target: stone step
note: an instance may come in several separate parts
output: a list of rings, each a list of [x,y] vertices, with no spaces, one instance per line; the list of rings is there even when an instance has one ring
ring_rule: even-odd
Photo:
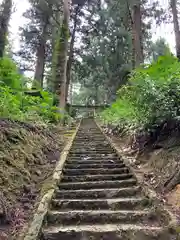
[[[108,175],[114,174],[129,173],[129,169],[126,167],[122,168],[117,168],[111,169],[113,168],[109,169],[100,168],[94,169],[96,168],[78,169],[64,169],[63,172],[64,176],[66,174],[71,176],[75,175],[73,176],[82,175],[97,175],[101,174]]]
[[[73,199],[77,199],[81,198],[83,199],[87,199],[102,198],[100,199],[107,198],[117,198],[124,197],[140,196],[140,194],[141,188],[138,186],[133,186],[135,187],[120,188],[108,189],[110,188],[102,189],[90,189],[85,191],[83,190],[57,190],[54,196],[55,198],[64,199],[70,198]]]
[[[64,167],[66,169],[92,169],[97,168],[95,169],[101,168],[105,169],[120,168],[124,168],[125,166],[125,164],[124,163],[114,164],[116,163],[111,163],[109,164],[101,162],[102,163],[87,164],[89,163],[74,164],[70,164],[67,162]]]
[[[85,143],[78,143],[74,142],[72,145],[72,147],[79,147],[77,148],[81,147],[79,148],[84,147],[95,147],[104,148],[108,148],[112,149],[111,145],[107,142],[104,142],[104,141],[100,143],[97,144],[96,141],[92,143],[90,141],[89,144]]]
[[[78,133],[76,134],[81,137],[82,135],[82,134],[86,133],[88,135],[86,136],[93,135],[103,136],[101,131],[96,128],[92,129],[89,129],[87,132],[87,129],[79,129]]]
[[[69,159],[67,159],[66,163],[69,164],[112,164],[110,165],[117,164],[123,164],[123,161],[119,159],[110,160],[108,159],[91,160],[87,159],[85,160],[77,158],[75,159],[76,158],[71,159],[73,158]]]
[[[101,134],[97,134],[93,133],[91,134],[84,132],[85,133],[77,134],[75,139],[82,140],[83,142],[83,140],[87,141],[88,139],[88,141],[94,139],[104,139],[102,140],[107,141],[107,139]]]
[[[110,146],[110,144],[107,139],[106,139],[102,137],[103,141],[99,142],[99,145],[102,146]],[[79,141],[75,141],[74,140],[73,145],[82,145],[82,141],[81,144]],[[89,142],[90,145],[96,145],[96,141],[92,142]],[[92,138],[91,136],[91,138],[90,141]],[[75,140],[77,139],[76,137]],[[89,139],[84,139],[87,140]]]
[[[77,134],[79,136],[83,136],[83,134],[84,133],[86,133],[86,135],[84,135],[84,137],[86,137],[93,134],[94,136],[94,134],[97,135],[104,136],[100,130],[100,129],[95,128],[93,129],[88,129],[87,131],[87,128],[82,129],[80,128]]]
[[[95,154],[112,154],[115,152],[112,150],[107,150],[109,149],[105,150],[107,149],[98,150],[94,150],[80,149],[75,150],[77,149],[72,149],[68,152],[71,154],[84,154],[88,155]]]
[[[78,134],[82,134],[82,133],[86,132],[88,135],[93,133],[94,134],[98,134],[102,135],[102,131],[101,133],[100,129],[97,128],[97,126],[93,126],[95,127],[93,128],[88,129],[88,132],[86,128],[81,128],[83,129],[80,128],[78,132]]]
[[[97,156],[93,154],[94,155],[87,155],[83,154],[76,156],[78,155],[72,156],[74,155],[69,154],[67,160],[71,159],[74,160],[99,160],[103,161],[108,160],[113,160],[113,161],[122,159],[122,158],[115,154],[101,154],[99,157],[99,155]]]
[[[109,175],[88,175],[80,176],[82,175],[78,176],[66,176],[68,175],[63,176],[62,181],[63,182],[79,182],[83,181],[81,182],[90,181],[105,181],[112,180],[110,181],[117,180],[122,180],[129,179],[133,177],[133,174],[129,173],[129,174]]]
[[[103,142],[102,144],[102,142],[97,144],[96,142],[90,143],[89,144],[85,143],[86,144],[80,143],[76,143],[76,142],[72,144],[72,147],[78,147],[76,148],[85,147],[95,147],[104,148],[108,148],[112,149],[112,148],[109,144],[108,142]]]
[[[82,143],[78,145],[72,145],[72,149],[94,149],[107,150],[111,150],[115,151],[116,150],[112,149],[110,145],[106,146],[101,146],[98,144],[93,145],[87,144],[82,144]]]
[[[89,126],[87,131],[87,125],[85,128],[81,128],[81,126],[78,132],[79,133],[83,133],[85,130],[87,134],[91,134],[92,132],[95,133],[101,133],[102,136],[102,133],[99,128],[98,129],[96,125],[95,124],[92,128],[92,125],[89,129]]]
[[[102,199],[65,199],[61,200],[57,199],[53,199],[51,205],[51,209],[56,210],[68,210],[66,211],[75,210],[124,210],[130,210],[141,209],[145,207],[145,206],[149,206],[150,202],[149,199],[145,198],[141,198],[131,197],[132,198],[128,198]]]
[[[77,151],[77,150],[81,151],[85,151],[89,152],[94,151],[99,152],[97,151],[101,152],[105,151],[106,152],[113,152],[113,153],[116,151],[109,147],[103,147],[93,146],[95,147],[87,146],[74,146],[76,147],[72,147],[71,150],[72,151]]]
[[[123,160],[111,145],[92,119],[83,119],[80,127],[72,144],[70,151],[67,156],[62,172],[61,180],[56,188],[50,203],[43,222],[43,226],[40,227],[41,231],[38,239],[41,240],[136,240],[162,240],[179,239],[177,238],[169,238],[167,232],[164,235],[164,229],[158,226],[168,226],[168,220],[164,212],[161,214],[156,211],[156,207],[152,207],[153,200],[145,197],[141,187],[137,185],[137,181],[135,177],[125,165]],[[35,221],[39,221],[39,215]],[[31,233],[35,230],[33,228]]]
[[[92,141],[93,141],[98,143],[99,141],[99,143],[107,140],[103,137],[97,137],[91,136],[93,137],[90,137],[86,139],[82,137],[83,138],[77,137],[75,138],[75,142],[78,143],[88,143]]]
[[[88,182],[84,182],[66,183],[60,183],[59,188],[65,190],[74,190],[83,189],[85,190],[95,188],[93,189],[112,188],[121,188],[128,187],[132,186],[136,184],[136,180],[132,178],[132,179],[117,181],[100,181]]]
[[[146,222],[151,222],[152,216],[153,214],[153,223],[157,219],[154,213],[152,213],[148,211],[138,210],[140,211],[120,210],[115,210],[117,211],[109,210],[84,210],[58,211],[52,210],[48,212],[47,216],[47,220],[48,224],[53,224],[53,223],[66,225],[77,224],[77,225],[84,224],[91,224],[89,223],[97,224],[95,223],[101,224],[105,224],[110,222],[113,223],[119,223],[119,224],[123,223],[136,224]]]
[[[96,126],[94,129],[88,129],[88,132],[86,128],[82,129],[80,128],[77,134],[78,135],[82,136],[83,133],[86,133],[87,135],[88,136],[93,134],[103,136],[102,132],[98,129],[97,128]]]
[[[88,153],[72,153],[72,152],[68,154],[69,159],[70,157],[73,158],[89,158],[100,159],[104,158],[102,159],[108,159],[119,158],[119,156],[115,153],[95,153],[95,152],[90,154]]]
[[[75,140],[74,144],[77,144],[75,145],[82,147],[80,146],[86,145],[84,146],[91,144],[93,142],[95,146],[103,144],[101,143],[106,141],[104,140],[90,139],[92,140],[85,140],[81,141],[83,140],[78,141],[80,140]]]
[[[109,155],[105,153],[101,154],[99,153],[95,154],[95,153],[88,154],[80,153],[82,154],[78,153],[69,153],[68,155],[68,159],[72,159],[76,158],[77,160],[77,158],[82,159],[102,159],[100,160],[105,159],[115,159],[120,158],[115,154],[114,154],[110,156]]]
[[[99,146],[97,147],[108,147],[112,148],[108,141],[106,140],[102,141],[98,141],[98,145],[95,139],[92,143],[90,140],[87,144],[87,141],[84,142],[84,141],[79,142],[75,141],[72,143],[72,147],[76,146],[80,147],[84,146],[95,147]]]
[[[101,132],[97,132],[93,131],[92,132],[88,131],[90,132],[86,131],[80,131],[79,133],[79,130],[76,136],[79,138],[86,139],[94,137],[101,137],[101,138],[105,137]]]
[[[80,133],[82,134],[77,134],[75,139],[84,140],[99,139],[104,139],[102,140],[107,141],[106,137],[105,136],[101,134],[97,134],[93,133],[92,134],[86,133]]]
[[[89,141],[93,139],[96,140],[100,140],[107,141],[107,140],[102,134],[98,134],[92,133],[93,134],[88,134],[85,132],[86,133],[82,133],[81,135],[76,136],[76,139],[83,141],[85,140],[85,141],[89,140]]]
[[[89,225],[72,225],[66,226],[62,225],[50,226],[44,229],[43,230],[41,240],[61,240],[59,239],[66,240],[170,240],[170,236],[160,227],[154,226],[141,225],[125,224],[101,224],[103,225],[98,224],[94,225],[93,223]]]

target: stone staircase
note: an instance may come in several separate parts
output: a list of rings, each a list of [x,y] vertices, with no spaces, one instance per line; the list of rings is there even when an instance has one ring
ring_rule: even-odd
[[[151,200],[143,195],[141,187],[137,185],[137,180],[112,148],[94,121],[90,119],[83,119],[67,158],[64,166],[62,179],[52,199],[49,211],[45,219],[40,238],[42,240],[127,240],[140,240],[149,239],[166,240],[171,239],[169,235],[164,230],[164,226],[168,224],[167,219],[159,214],[157,214],[155,209]]]

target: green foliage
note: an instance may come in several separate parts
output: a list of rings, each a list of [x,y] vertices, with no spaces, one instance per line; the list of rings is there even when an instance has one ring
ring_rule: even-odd
[[[21,78],[20,74],[18,74],[16,65],[8,58],[3,58],[1,59],[0,60],[0,85],[6,86],[10,86],[13,89],[20,89],[21,87]]]
[[[60,120],[61,116],[62,115],[58,112],[58,108],[55,106],[53,106],[53,95],[49,94],[48,92],[42,91],[41,90],[41,94],[42,98],[38,97],[28,96],[24,96],[22,100],[22,108],[23,112],[30,114],[30,116],[33,116],[33,114],[40,116],[44,121],[56,122],[56,121]]]
[[[137,69],[132,73],[128,84],[119,89],[117,99],[112,105],[109,109],[105,110],[101,115],[102,119],[106,122],[109,122],[117,124],[121,124],[127,127],[132,126],[136,128],[144,128],[148,129],[153,126],[158,125],[164,121],[180,117],[180,113],[179,109],[180,103],[180,64],[176,58],[171,56],[163,56],[158,58],[158,60],[150,65],[146,65],[141,68]]]
[[[134,65],[134,57],[132,37],[132,17],[130,13],[133,12],[134,0],[129,1],[125,0],[116,0],[108,1],[101,1],[100,8],[97,2],[99,1],[89,1],[91,6],[86,9],[82,9],[83,16],[83,20],[77,29],[78,44],[75,44],[75,49],[74,53],[75,57],[73,64],[75,74],[71,76],[74,83],[78,82],[82,86],[79,92],[78,97],[85,105],[87,99],[92,99],[99,104],[102,104],[102,99],[107,103],[112,103],[115,99],[117,90],[124,84],[127,82],[128,74]],[[137,1],[141,2],[142,16],[142,38],[144,54],[148,61],[157,56],[162,55],[167,52],[166,50],[165,42],[157,42],[156,45],[151,46],[151,28],[152,18],[160,23],[163,11],[157,2],[144,0],[145,1]],[[73,101],[78,101],[76,92],[73,96]]]
[[[160,38],[156,40],[157,41],[150,44],[150,50],[149,48],[151,58],[153,59],[151,60],[157,61],[157,59],[161,56],[167,55],[171,55],[171,51],[169,45],[167,44],[165,39],[164,38]]]
[[[45,91],[41,91],[41,96],[31,96],[24,93],[26,79],[18,73],[16,66],[10,59],[1,59],[0,62],[0,117],[20,120],[25,121],[38,121],[55,122],[59,120],[62,116],[58,111],[57,107],[53,105],[54,99],[53,95]]]

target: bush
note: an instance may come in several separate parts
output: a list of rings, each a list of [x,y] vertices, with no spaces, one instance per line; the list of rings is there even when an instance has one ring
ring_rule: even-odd
[[[53,103],[54,96],[46,91],[41,91],[41,97],[36,97],[24,94],[24,90],[28,88],[26,85],[27,79],[23,76],[19,74],[16,66],[11,60],[7,58],[8,59],[0,59],[0,117],[7,118],[24,121],[39,121],[54,122],[58,121],[63,116],[59,112],[57,107],[54,106]]]
[[[180,64],[176,58],[171,56],[164,56],[158,58],[157,62],[154,62],[150,65],[146,65],[141,68],[137,69],[132,73],[128,84],[119,89],[116,102],[112,104],[110,108],[106,110],[101,114],[101,118],[107,123],[119,124],[125,126],[125,127],[130,126],[136,129],[148,129],[152,127],[160,124],[165,121],[173,119],[179,118],[180,114],[179,108],[180,104]]]
[[[41,97],[43,98],[24,95],[24,93],[19,92],[15,92],[10,88],[6,86],[7,87],[0,87],[0,117],[13,119],[15,120],[28,121],[37,121],[56,122],[60,120],[61,116],[59,112],[58,111],[57,107],[53,106],[53,96],[52,96],[46,92],[42,92],[42,95],[46,95],[46,97]]]
[[[8,86],[12,88],[13,89],[20,89],[22,88],[21,83],[21,76],[18,72],[17,68],[14,62],[8,58],[3,58],[1,59],[0,60],[0,85],[3,86]]]

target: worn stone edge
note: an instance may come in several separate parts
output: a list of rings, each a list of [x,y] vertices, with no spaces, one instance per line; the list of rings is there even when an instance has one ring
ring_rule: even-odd
[[[72,145],[78,131],[81,124],[81,120],[77,127],[75,132],[70,140],[66,145],[62,151],[61,154],[60,159],[57,164],[53,174],[53,180],[52,189],[51,189],[43,196],[41,201],[40,202],[30,226],[27,231],[27,235],[26,233],[25,236],[20,238],[19,240],[38,240],[38,239],[41,229],[44,219],[48,211],[49,205],[51,201],[55,191],[55,189],[58,183],[61,179],[62,175],[62,171],[63,167],[68,155],[70,149]]]
[[[95,122],[98,127],[107,140],[110,144],[113,149],[115,149],[115,150],[119,157],[123,160],[137,180],[141,187],[143,192],[144,192],[145,196],[147,196],[151,199],[157,201],[155,202],[159,201],[158,198],[157,194],[153,189],[149,188],[144,188],[142,183],[143,183],[137,176],[128,159],[123,153],[121,149],[114,143],[112,139],[105,134],[99,123],[98,123],[96,119]],[[178,222],[176,217],[167,206],[163,205],[162,206],[162,207],[164,211],[169,217],[169,223],[167,227],[175,229],[178,227]]]

